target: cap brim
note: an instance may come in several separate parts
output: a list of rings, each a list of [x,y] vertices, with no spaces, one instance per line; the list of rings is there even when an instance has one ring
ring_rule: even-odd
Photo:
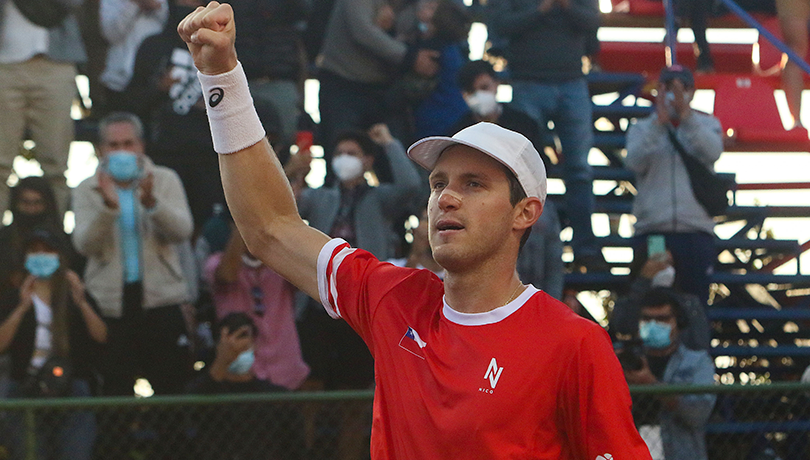
[[[485,154],[491,157],[511,170],[513,170],[495,155],[470,142],[450,137],[440,136],[434,136],[422,139],[413,144],[407,151],[408,157],[413,161],[428,171],[432,171],[441,155],[447,149],[455,145],[463,145],[472,148]]]

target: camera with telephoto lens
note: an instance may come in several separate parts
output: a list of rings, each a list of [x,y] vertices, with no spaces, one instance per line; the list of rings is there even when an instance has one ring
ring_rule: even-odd
[[[643,368],[644,349],[642,340],[637,338],[631,338],[633,339],[618,340],[614,343],[614,349],[617,355],[617,357],[623,369],[629,371],[637,371]]]

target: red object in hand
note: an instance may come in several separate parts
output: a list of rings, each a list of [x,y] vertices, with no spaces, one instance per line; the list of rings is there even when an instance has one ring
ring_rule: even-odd
[[[309,131],[298,131],[296,134],[296,143],[299,152],[309,150],[312,146],[314,141],[314,137],[313,132]]]

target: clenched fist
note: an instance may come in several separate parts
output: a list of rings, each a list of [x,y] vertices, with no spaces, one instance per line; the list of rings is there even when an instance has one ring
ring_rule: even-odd
[[[177,29],[180,36],[186,43],[192,55],[195,65],[200,72],[209,75],[215,75],[227,72],[236,67],[237,63],[236,51],[234,46],[235,38],[235,25],[233,11],[230,5],[212,1],[205,7],[199,7],[180,22]]]

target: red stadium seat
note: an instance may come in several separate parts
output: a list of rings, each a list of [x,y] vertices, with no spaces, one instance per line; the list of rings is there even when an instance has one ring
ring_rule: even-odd
[[[662,1],[649,0],[612,0],[613,11],[618,12],[627,13],[632,15],[647,16],[664,16],[664,10]]]
[[[755,76],[748,74],[736,75],[713,75],[706,78],[698,78],[702,83],[702,87],[713,87],[715,94],[714,114],[721,122],[728,140],[726,151],[810,151],[810,143],[807,130],[803,128],[786,131],[783,127],[774,96],[774,87],[775,79]]]
[[[599,57],[599,62],[605,72],[632,72],[655,76],[665,64],[664,43],[634,42],[618,42],[602,41]],[[735,73],[749,73],[753,71],[752,60],[753,45],[749,44],[712,44],[711,47],[715,62],[715,68],[717,72]],[[695,68],[695,58],[692,43],[679,43],[676,48],[677,58],[678,63],[690,68]]]

